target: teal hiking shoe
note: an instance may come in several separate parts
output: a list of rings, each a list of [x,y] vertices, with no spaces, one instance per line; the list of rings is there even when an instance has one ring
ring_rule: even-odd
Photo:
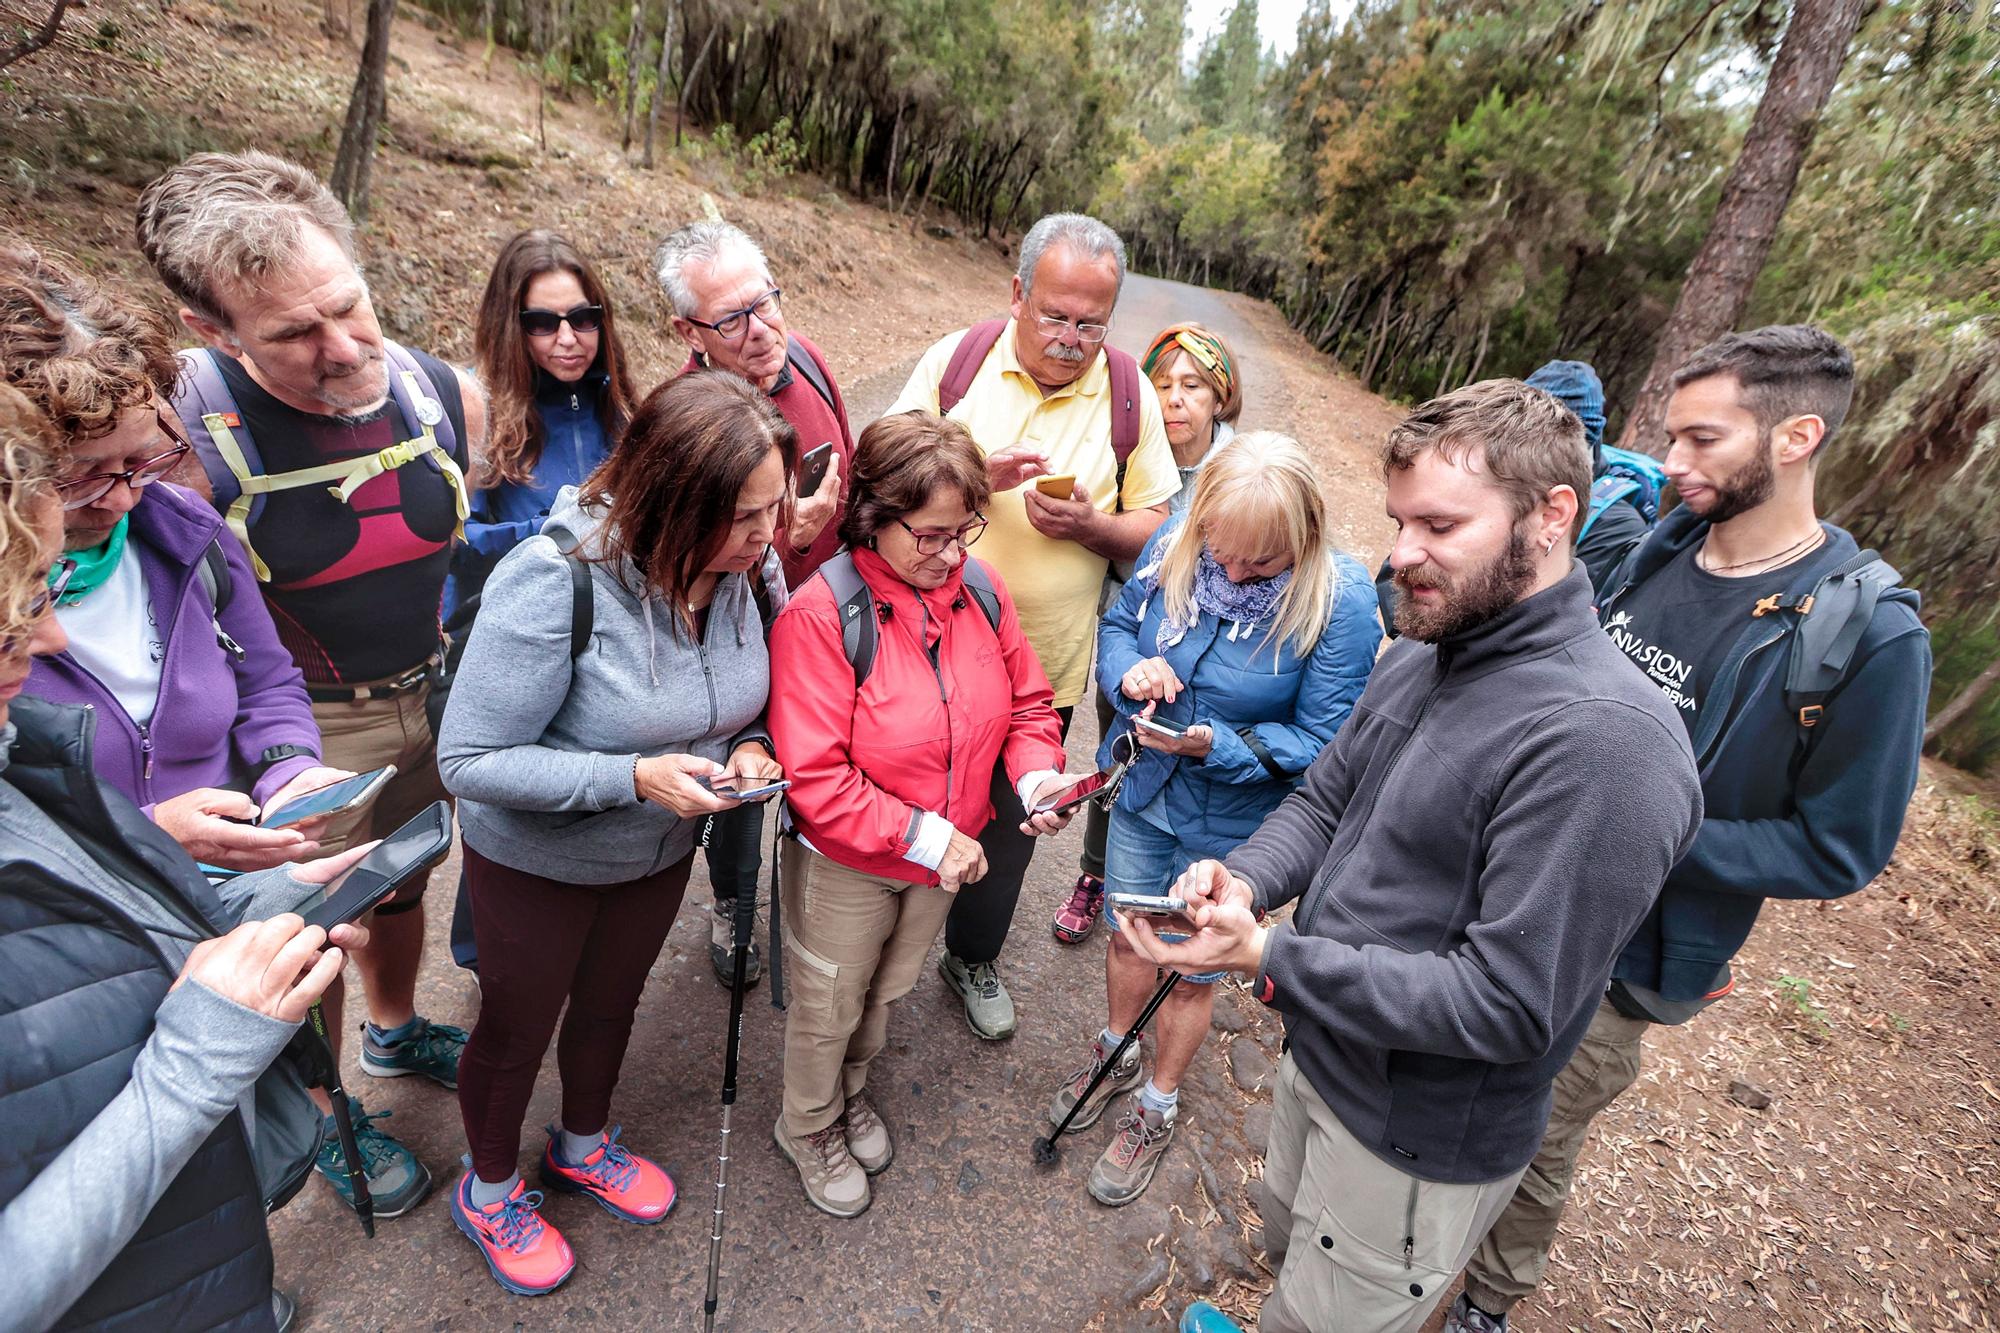
[[[1016,1029],[1016,1016],[1011,998],[999,978],[994,962],[968,964],[946,951],[939,959],[938,970],[946,985],[962,999],[968,1024],[978,1037],[987,1040],[1000,1040],[1011,1036]]]
[[[407,1147],[375,1126],[374,1122],[387,1118],[393,1112],[365,1113],[358,1099],[350,1097],[348,1102],[355,1132],[356,1143],[377,1220],[391,1219],[409,1213],[427,1196],[433,1183],[430,1174]],[[314,1166],[350,1208],[355,1206],[354,1192],[333,1117],[326,1117],[325,1139]]]
[[[1208,1301],[1196,1301],[1185,1310],[1178,1326],[1179,1333],[1243,1333],[1242,1327]]]
[[[411,1034],[392,1044],[382,1044],[375,1036],[371,1025],[363,1024],[363,1039],[359,1062],[363,1072],[376,1077],[424,1076],[448,1089],[456,1089],[458,1085],[458,1064],[469,1034],[465,1029],[431,1022],[418,1016]]]

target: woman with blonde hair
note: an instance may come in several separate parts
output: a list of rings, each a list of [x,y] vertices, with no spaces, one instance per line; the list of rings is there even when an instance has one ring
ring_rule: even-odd
[[[1194,860],[1224,857],[1276,807],[1347,718],[1367,681],[1381,638],[1374,591],[1363,565],[1328,546],[1326,506],[1312,461],[1296,441],[1271,431],[1240,434],[1206,461],[1185,514],[1164,524],[1141,555],[1138,571],[1100,623],[1098,682],[1119,716],[1100,747],[1099,766],[1131,760],[1111,817],[1106,860],[1108,893],[1162,894]],[[1091,1172],[1089,1193],[1110,1207],[1130,1203],[1147,1187],[1175,1131],[1178,1086],[1211,1024],[1215,973],[1184,977],[1160,1009],[1152,1038],[1132,1043],[1071,1124],[1086,1130],[1120,1092],[1133,1092],[1114,1138]],[[1106,907],[1113,938],[1107,956],[1108,1027],[1095,1040],[1089,1057],[1058,1089],[1048,1115],[1059,1124],[1130,1027],[1159,982],[1155,967],[1125,943],[1115,908]],[[1150,1081],[1142,1061],[1144,1045],[1156,1046]]]

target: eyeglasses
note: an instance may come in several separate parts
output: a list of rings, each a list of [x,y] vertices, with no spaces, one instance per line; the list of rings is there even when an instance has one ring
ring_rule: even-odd
[[[940,554],[955,542],[962,550],[976,543],[987,527],[988,521],[984,516],[975,514],[973,521],[954,532],[918,532],[900,518],[894,520],[912,536],[917,552],[922,555],[931,556]]]
[[[94,473],[57,483],[56,489],[66,511],[73,511],[90,505],[105,497],[122,481],[136,492],[167,476],[192,448],[176,424],[171,424],[165,413],[158,415],[162,432],[175,442],[171,448],[127,470]]]
[[[76,567],[76,560],[65,558],[53,570],[45,586],[30,599],[22,615],[23,628],[13,633],[0,635],[0,656],[13,657],[32,637],[35,628],[52,607],[64,596]]]
[[[1073,330],[1080,342],[1090,344],[1102,343],[1108,335],[1109,324],[1074,323],[1066,318],[1054,316],[1038,316],[1036,322],[1038,328],[1043,335],[1052,339],[1058,339]]]
[[[519,317],[524,332],[531,337],[545,337],[555,335],[563,323],[567,323],[575,334],[583,334],[597,331],[602,325],[605,310],[599,304],[586,304],[576,306],[562,313],[539,308],[528,308],[521,311]]]
[[[782,289],[774,287],[766,292],[749,305],[723,315],[713,323],[687,316],[689,323],[715,332],[723,338],[733,341],[747,333],[749,318],[753,315],[768,326],[778,317]]]

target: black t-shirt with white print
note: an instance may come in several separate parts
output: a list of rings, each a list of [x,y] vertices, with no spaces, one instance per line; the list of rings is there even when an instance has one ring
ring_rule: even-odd
[[[1783,566],[1747,577],[1733,578],[1705,572],[1696,563],[1697,541],[1623,596],[1604,626],[1610,637],[1665,695],[1693,735],[1700,706],[1724,658],[1749,624],[1757,601],[1793,586],[1808,565],[1832,557],[1823,545]]]

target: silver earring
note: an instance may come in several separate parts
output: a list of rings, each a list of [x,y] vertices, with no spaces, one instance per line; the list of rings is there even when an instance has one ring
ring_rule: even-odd
[[[1545,549],[1545,556],[1552,555],[1553,549],[1559,538],[1552,535]]]

